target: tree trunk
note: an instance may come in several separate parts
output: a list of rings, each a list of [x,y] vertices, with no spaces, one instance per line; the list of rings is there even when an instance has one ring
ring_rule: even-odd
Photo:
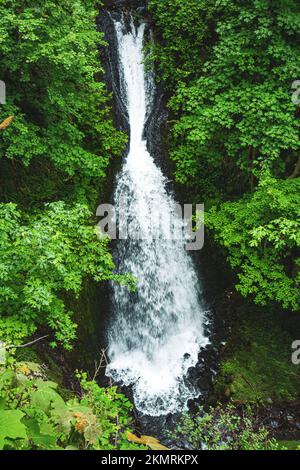
[[[289,179],[293,179],[299,176],[300,172],[300,155],[296,164],[293,172],[288,178]]]

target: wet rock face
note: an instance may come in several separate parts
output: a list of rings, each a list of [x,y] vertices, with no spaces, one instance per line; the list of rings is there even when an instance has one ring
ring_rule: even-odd
[[[104,0],[104,6],[107,8],[122,8],[122,7],[134,9],[139,8],[146,8],[147,6],[147,0]]]
[[[110,93],[112,93],[113,101],[112,103],[117,127],[129,134],[129,127],[127,111],[122,101],[119,90],[120,90],[120,79],[118,65],[118,46],[117,39],[113,24],[112,18],[118,19],[121,14],[121,11],[112,11],[110,14],[105,8],[100,10],[97,20],[97,26],[98,30],[104,33],[104,38],[108,45],[107,47],[101,47],[102,63],[104,63],[104,80]],[[105,2],[108,3],[112,3],[115,5],[119,2],[116,1],[112,2]]]
[[[112,93],[113,98],[112,102],[116,124],[118,128],[124,131],[129,135],[130,131],[127,110],[120,95],[120,79],[118,65],[118,45],[112,19],[118,20],[123,15],[127,18],[129,27],[130,17],[129,13],[135,10],[146,22],[146,40],[149,40],[151,35],[147,20],[147,2],[143,0],[105,0],[105,7],[100,10],[97,22],[98,30],[102,32],[109,47],[101,47],[102,62],[105,70],[104,77],[108,90]],[[163,169],[167,173],[165,166],[166,158],[166,152],[163,143],[162,135],[167,122],[168,115],[166,104],[167,99],[162,82],[156,86],[152,109],[145,124],[145,135],[148,150],[155,160]]]

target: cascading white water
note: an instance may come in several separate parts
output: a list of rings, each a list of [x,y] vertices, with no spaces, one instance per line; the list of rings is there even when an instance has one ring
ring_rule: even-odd
[[[204,313],[198,289],[199,282],[191,259],[186,251],[182,241],[166,240],[163,235],[164,227],[160,238],[151,239],[147,238],[149,226],[149,213],[153,207],[159,208],[163,224],[169,220],[169,215],[176,203],[166,190],[166,181],[160,170],[147,150],[146,142],[143,138],[145,122],[153,102],[153,82],[147,79],[143,63],[143,43],[145,24],[135,27],[132,20],[130,32],[122,19],[114,22],[118,42],[119,68],[121,80],[121,96],[128,113],[130,127],[130,149],[118,179],[115,195],[115,204],[117,209],[125,199],[131,222],[140,232],[142,240],[118,241],[114,259],[120,272],[131,272],[138,280],[137,292],[131,294],[126,287],[113,285],[114,313],[108,333],[110,362],[106,371],[107,375],[127,386],[132,385],[136,408],[146,415],[158,416],[183,409],[189,399],[200,394],[186,380],[187,370],[197,362],[199,348],[208,342],[204,336],[202,324]],[[178,218],[178,225],[183,223]]]

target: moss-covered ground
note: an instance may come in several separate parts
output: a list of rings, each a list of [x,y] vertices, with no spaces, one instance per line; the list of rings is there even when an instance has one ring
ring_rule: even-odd
[[[254,309],[255,310],[247,313],[242,311],[234,323],[232,336],[226,345],[214,389],[217,399],[228,398],[240,403],[270,404],[296,400],[300,394],[300,367],[293,364],[291,359],[292,351],[291,345],[296,338],[283,327],[282,320],[273,313]]]

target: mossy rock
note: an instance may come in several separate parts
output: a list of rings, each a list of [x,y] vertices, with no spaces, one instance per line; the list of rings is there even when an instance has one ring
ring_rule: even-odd
[[[289,440],[287,441],[278,441],[279,446],[279,450],[300,450],[300,441],[297,441]]]
[[[288,332],[284,331],[282,327],[275,317],[267,313],[260,315],[249,316],[241,319],[238,337],[235,333],[235,344],[231,343],[221,364],[219,373],[216,380],[213,394],[215,399],[225,401],[229,399],[241,403],[269,404],[292,401],[298,398],[300,393],[300,367],[292,364],[291,357],[292,352],[291,347],[293,339]]]

